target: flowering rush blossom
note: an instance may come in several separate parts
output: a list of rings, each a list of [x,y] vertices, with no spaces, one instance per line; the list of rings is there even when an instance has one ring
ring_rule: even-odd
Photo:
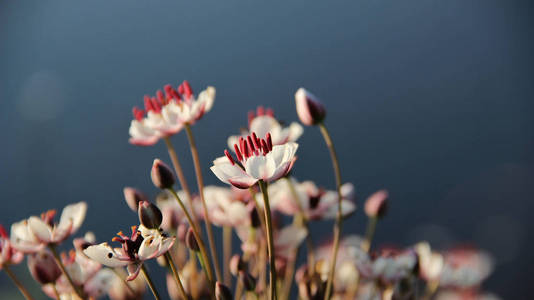
[[[83,251],[88,257],[104,265],[112,268],[126,266],[129,274],[126,280],[130,281],[136,278],[140,271],[143,262],[147,260],[159,257],[168,251],[174,243],[175,237],[168,237],[160,233],[156,230],[150,230],[142,227],[141,225],[138,231],[137,226],[132,226],[132,233],[130,237],[125,236],[121,231],[111,240],[122,244],[121,248],[113,248],[106,242],[96,245],[90,246]]]
[[[444,253],[444,264],[440,279],[440,286],[448,287],[467,288],[475,287],[479,285],[489,276],[493,269],[493,259],[485,252],[469,247],[459,247],[450,250]]]
[[[20,263],[24,257],[23,253],[15,249],[12,245],[8,235],[4,227],[0,223],[0,271],[3,265],[16,264]]]
[[[210,186],[206,186],[204,189],[204,195],[209,214],[210,220],[214,225],[222,227],[223,226],[231,226],[235,227],[242,226],[249,226],[250,222],[249,211],[245,203],[236,199],[235,194],[230,188],[226,187]],[[194,204],[197,214],[204,217],[200,201],[195,201]]]
[[[286,259],[290,256],[291,252],[298,248],[304,240],[309,232],[301,226],[291,224],[279,229],[275,228],[274,233],[274,245],[276,258]],[[265,237],[262,231],[258,231],[254,240],[250,240],[249,228],[242,226],[236,228],[236,233],[243,243],[241,248],[245,252],[257,252],[261,239],[265,240]]]
[[[27,219],[14,223],[11,227],[11,243],[16,249],[25,253],[34,253],[39,251],[46,246],[50,244],[56,244],[60,243],[77,231],[82,224],[86,214],[87,206],[86,202],[80,202],[75,204],[67,205],[63,210],[58,224],[54,223],[55,210],[51,210],[44,213],[39,217],[33,216]]]
[[[134,120],[132,120],[129,128],[130,138],[129,142],[136,145],[147,146],[155,144],[162,137],[167,137],[176,134],[183,128],[185,124],[193,124],[212,108],[215,97],[215,88],[210,86],[201,92],[196,99],[190,84],[185,80],[176,90],[170,85],[164,86],[164,92],[158,90],[155,97],[144,96],[144,110],[134,106],[133,111]]]
[[[230,136],[228,139],[228,145],[231,150],[234,150],[233,145],[239,143],[240,137],[246,138],[250,133],[254,132],[259,136],[264,136],[269,132],[271,135],[273,145],[280,145],[289,142],[294,142],[303,134],[303,128],[300,124],[293,122],[287,127],[283,127],[274,116],[274,112],[271,108],[266,110],[261,106],[257,108],[256,113],[254,111],[250,111],[248,115],[248,130],[242,130],[241,135],[237,136]]]
[[[274,146],[272,142],[271,134],[267,133],[264,139],[260,139],[254,132],[245,138],[239,138],[239,143],[234,144],[236,159],[225,149],[225,155],[214,160],[213,165],[210,169],[221,181],[239,188],[244,189],[251,187],[260,180],[267,182],[272,182],[286,175],[292,167],[295,160],[294,156],[299,144],[291,142],[281,145]]]
[[[295,215],[302,209],[304,214],[307,219],[315,220],[326,219],[331,219],[336,218],[338,202],[338,195],[336,191],[320,189],[312,181],[305,181],[301,183],[297,182],[295,178],[290,178],[295,189],[298,199],[295,200],[289,183],[284,181],[278,181],[268,187],[270,196],[271,208],[279,211],[287,215]],[[354,187],[351,183],[342,184],[342,215],[346,217],[356,210],[356,206],[353,201],[355,196]]]

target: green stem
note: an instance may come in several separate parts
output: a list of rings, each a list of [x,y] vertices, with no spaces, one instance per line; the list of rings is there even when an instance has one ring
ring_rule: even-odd
[[[231,276],[229,268],[229,264],[232,252],[232,227],[230,226],[224,226],[223,229],[223,273],[224,283],[227,287],[231,285]]]
[[[374,236],[375,231],[378,219],[376,216],[374,217],[370,217],[367,226],[366,231],[365,238],[361,246],[362,250],[366,251],[364,252],[369,252],[371,245],[372,240]]]
[[[270,207],[267,189],[267,184],[261,179],[258,183],[262,192],[264,201],[264,208],[266,223],[267,240],[268,246],[268,250],[270,265],[270,299],[272,300],[277,299],[277,291],[276,286],[277,280],[276,275],[275,256],[275,252],[273,234],[273,230]]]
[[[185,126],[186,131],[189,142],[194,165],[199,193],[201,200],[203,208],[204,215],[204,219],[206,230],[208,237],[208,241],[211,255],[215,271],[217,281],[221,281],[220,267],[218,260],[218,254],[215,245],[213,233],[208,211],[204,196],[204,186],[203,179],[198,152],[196,144],[190,125],[186,123]],[[205,262],[209,265],[209,260]]]
[[[171,256],[168,251],[167,253],[166,251],[165,256],[167,263],[170,267],[174,277],[176,283],[180,294],[183,299],[185,300],[189,299],[180,279],[179,275],[176,269],[175,265]]]
[[[334,227],[334,232],[333,248],[329,268],[330,266],[327,283],[325,295],[324,299],[326,300],[330,299],[332,292],[332,288],[334,276],[337,257],[339,246],[342,227],[342,205],[341,182],[341,177],[338,159],[337,156],[332,139],[325,125],[321,121],[318,125],[327,146],[329,150],[331,158],[335,176],[336,186],[338,194],[338,207]]]
[[[76,294],[82,299],[86,299],[85,295],[83,293],[80,289],[74,282],[71,277],[68,273],[64,265],[65,264],[63,264],[54,244],[49,244],[48,247],[52,253],[55,260],[57,264],[60,268],[62,272],[65,276],[67,280]]]
[[[141,272],[142,272],[149,287],[153,294],[155,299],[158,300],[160,299],[159,293],[158,293],[154,284],[151,278],[148,273],[144,264],[142,264],[141,267]]]
[[[17,287],[19,290],[27,300],[34,300],[34,299],[30,294],[28,291],[18,279],[15,275],[11,270],[7,264],[6,264],[2,266],[4,270],[6,273]]]

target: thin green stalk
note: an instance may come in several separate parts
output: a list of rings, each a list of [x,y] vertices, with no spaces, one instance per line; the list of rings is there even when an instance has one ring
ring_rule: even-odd
[[[53,283],[51,284],[54,294],[55,295],[57,300],[60,300],[60,295],[57,289],[56,284]]]
[[[196,144],[190,125],[186,123],[185,126],[186,131],[189,142],[194,165],[199,193],[203,207],[204,219],[206,230],[208,237],[208,241],[211,255],[215,271],[217,281],[221,281],[221,276],[217,250],[216,251],[212,227],[210,220],[206,202],[204,196],[204,186],[203,179],[198,152]],[[209,260],[205,262],[209,265]]]
[[[330,263],[330,268],[327,283],[325,295],[324,299],[329,300],[332,293],[332,288],[339,246],[342,227],[342,209],[341,178],[339,164],[337,156],[332,139],[325,125],[321,121],[318,125],[327,146],[329,150],[331,158],[335,176],[336,186],[338,194],[338,207],[334,227],[334,233],[333,248]]]
[[[11,270],[7,264],[6,264],[2,266],[4,270],[6,273],[17,287],[19,290],[27,300],[34,300],[34,299],[23,285]]]
[[[276,286],[277,280],[276,276],[275,255],[274,243],[273,234],[273,230],[270,207],[267,189],[267,184],[261,179],[258,183],[262,192],[264,201],[264,208],[266,223],[267,240],[268,246],[268,250],[270,265],[270,299],[272,300],[277,299],[277,291]]]
[[[141,267],[141,272],[142,272],[149,287],[153,294],[155,299],[158,300],[160,299],[159,293],[158,293],[154,284],[152,281],[152,280],[148,273],[144,264],[142,264]]]
[[[189,188],[188,184],[174,147],[171,142],[169,137],[163,137],[170,157],[174,168],[176,172],[180,185],[186,194],[188,203],[189,203],[191,208],[193,207],[192,199],[192,195]],[[198,227],[198,219],[194,213],[193,218]]]
[[[48,247],[52,253],[55,260],[57,264],[60,268],[63,274],[64,274],[75,293],[82,299],[86,299],[86,297],[82,291],[80,289],[74,282],[71,277],[68,273],[64,265],[65,264],[63,264],[54,244],[49,244]]]
[[[378,219],[376,216],[374,217],[370,217],[368,223],[366,230],[365,238],[361,246],[362,250],[366,251],[364,252],[369,252],[371,245],[372,240],[374,236],[375,231]]]
[[[227,287],[231,285],[231,276],[229,268],[229,264],[232,253],[232,227],[230,226],[224,226],[223,229],[223,273],[224,283]]]
[[[167,263],[171,269],[174,278],[180,294],[183,299],[185,300],[189,299],[180,279],[179,275],[177,271],[171,255],[167,252],[166,251],[165,256]]]

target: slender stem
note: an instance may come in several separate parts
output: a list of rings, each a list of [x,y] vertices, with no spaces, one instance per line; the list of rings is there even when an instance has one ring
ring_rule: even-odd
[[[141,271],[143,274],[147,283],[153,294],[155,299],[158,300],[160,299],[159,293],[158,293],[154,284],[151,278],[148,273],[144,264],[142,264],[141,267]]]
[[[168,252],[167,253],[166,251],[165,256],[167,263],[170,267],[174,277],[176,283],[180,294],[183,299],[185,300],[189,299],[180,279],[179,275],[176,269],[175,265],[171,256]]]
[[[193,207],[193,200],[192,195],[190,190],[185,176],[174,147],[171,142],[169,137],[163,137],[170,157],[174,168],[178,178],[180,185],[184,191],[187,197],[186,201],[187,200],[191,208]],[[198,227],[198,220],[195,213],[193,215],[193,219]]]
[[[342,227],[342,205],[341,182],[341,175],[337,156],[332,139],[325,125],[321,121],[318,125],[327,146],[329,150],[331,158],[335,176],[336,186],[338,194],[338,207],[334,227],[334,233],[333,248],[329,267],[330,267],[324,300],[330,299],[331,295],[337,257],[339,246]]]
[[[366,231],[365,238],[361,246],[362,250],[366,251],[364,252],[369,252],[371,245],[372,239],[373,239],[378,219],[377,217],[370,217],[367,226]]]
[[[19,290],[27,300],[32,300],[34,299],[30,294],[28,291],[18,279],[15,275],[11,270],[7,264],[4,264],[2,267],[13,282],[17,287]]]
[[[136,293],[133,289],[128,283],[123,276],[118,270],[117,268],[111,268],[111,269],[115,274],[118,278],[120,278],[123,283],[127,288],[131,295],[134,296]]]
[[[204,196],[204,186],[198,151],[192,131],[190,125],[186,123],[185,126],[186,131],[189,142],[195,170],[197,181],[198,188],[203,208],[204,215],[204,219],[206,230],[208,237],[208,241],[211,255],[215,271],[217,281],[221,281],[220,267],[218,260],[218,254],[215,245],[213,233],[208,211]],[[209,265],[209,260],[205,262]]]
[[[227,287],[231,285],[231,276],[229,268],[229,264],[232,252],[232,227],[228,226],[224,226],[223,229],[223,273],[224,283]]]
[[[270,263],[270,288],[271,294],[270,300],[277,299],[277,291],[276,286],[277,280],[276,276],[275,255],[274,243],[273,234],[273,230],[270,207],[266,183],[262,179],[258,183],[262,192],[264,201],[264,208],[266,223],[267,240],[268,246],[268,251]]]
[[[57,288],[56,284],[53,283],[51,284],[54,294],[55,295],[57,300],[60,300],[60,295],[57,289]]]
[[[74,282],[71,277],[68,273],[64,265],[65,264],[63,264],[54,244],[49,244],[48,247],[52,253],[58,266],[59,266],[62,272],[65,276],[67,280],[76,294],[82,299],[86,299],[85,295],[83,293],[80,289]]]
[[[422,298],[420,299],[426,300],[430,300],[437,290],[439,286],[439,280],[433,280],[429,282],[428,281],[426,288],[425,287],[425,292]]]
[[[182,209],[190,225],[193,230],[193,233],[199,245],[201,255],[207,262],[207,255],[205,245],[198,232],[198,228],[195,226],[194,222],[185,207],[183,203],[176,192],[173,188],[167,189],[173,194],[179,205]],[[206,264],[203,268],[205,271],[208,279],[213,287],[214,286],[213,277],[213,273],[210,265]]]

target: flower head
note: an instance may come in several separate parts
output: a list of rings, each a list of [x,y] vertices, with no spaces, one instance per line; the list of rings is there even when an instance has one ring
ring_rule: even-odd
[[[204,189],[204,195],[209,214],[210,220],[213,224],[221,227],[224,226],[248,226],[250,223],[249,210],[244,202],[235,199],[235,194],[229,187],[207,186]],[[196,213],[204,217],[201,201],[195,201],[194,204]]]
[[[292,167],[295,159],[294,155],[298,147],[298,144],[291,142],[281,145],[273,146],[271,136],[268,132],[264,139],[260,139],[254,132],[246,138],[241,137],[234,147],[235,152],[237,159],[234,159],[226,149],[225,154],[227,156],[220,157],[214,161],[211,170],[221,181],[242,189],[248,188],[260,180],[271,182],[276,180],[286,175]]]
[[[479,285],[489,276],[493,269],[493,260],[488,253],[469,247],[459,247],[450,250],[444,253],[444,264],[440,279],[440,286],[463,288],[475,287]]]
[[[318,124],[324,119],[326,115],[326,111],[320,100],[304,88],[299,88],[295,94],[296,108],[298,116],[302,123],[309,126]]]
[[[13,264],[17,264],[21,262],[24,257],[23,253],[14,248],[12,245],[8,235],[4,227],[0,223],[0,271],[3,265]]]

